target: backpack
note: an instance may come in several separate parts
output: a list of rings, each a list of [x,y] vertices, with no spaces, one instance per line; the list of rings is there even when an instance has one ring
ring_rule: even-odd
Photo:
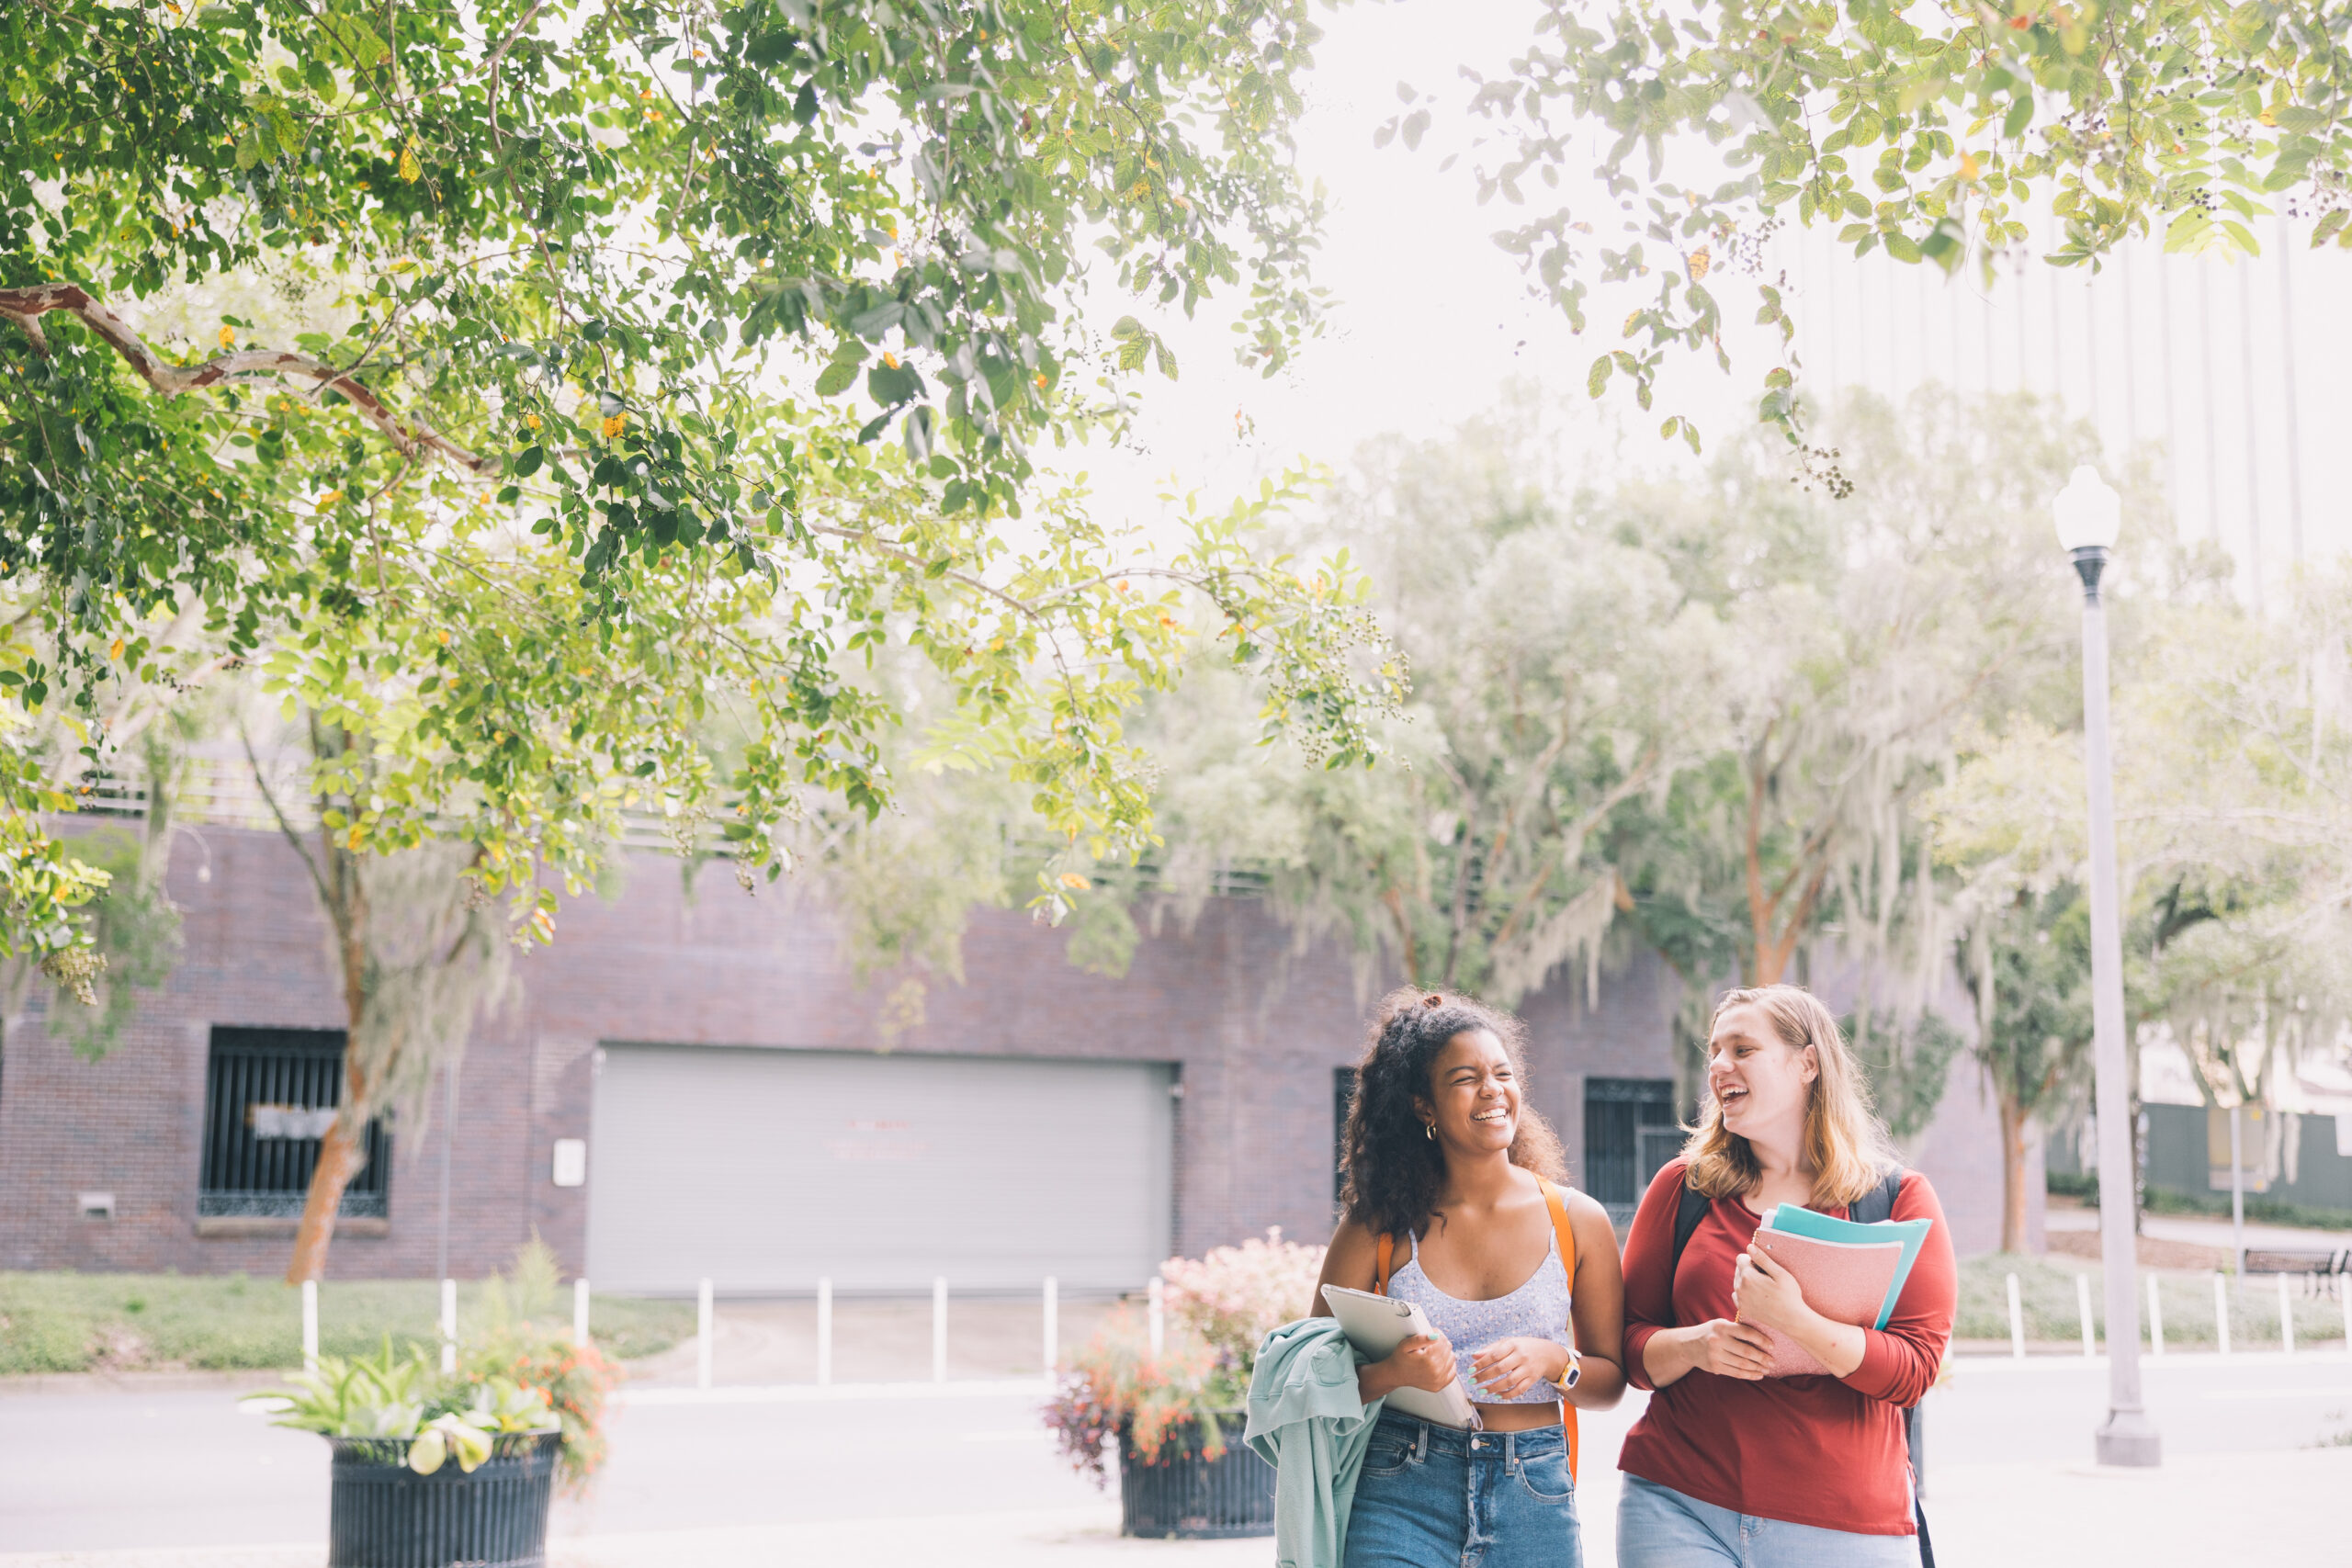
[[[1919,1497],[1921,1455],[1918,1406],[1902,1406],[1905,1436],[1914,1472],[1915,1520],[1923,1568],[1934,1568],[1934,1559],[1923,1506]],[[1672,1284],[1687,1244],[1713,1201],[1686,1185],[1679,1190],[1669,1271],[1669,1304]],[[1889,1221],[1905,1173],[1900,1166],[1891,1168],[1877,1187],[1849,1206],[1849,1216],[1855,1223],[1869,1224]]]

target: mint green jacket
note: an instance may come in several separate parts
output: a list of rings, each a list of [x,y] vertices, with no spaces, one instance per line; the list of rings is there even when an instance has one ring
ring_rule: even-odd
[[[1358,1394],[1359,1358],[1332,1317],[1317,1317],[1290,1322],[1268,1333],[1260,1348],[1247,1399],[1246,1444],[1277,1470],[1275,1552],[1277,1568],[1341,1568],[1352,1495],[1384,1400],[1363,1404]]]

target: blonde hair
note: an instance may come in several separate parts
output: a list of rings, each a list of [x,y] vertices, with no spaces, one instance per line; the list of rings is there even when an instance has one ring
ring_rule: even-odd
[[[1750,1004],[1760,1010],[1783,1044],[1798,1053],[1810,1044],[1815,1051],[1817,1076],[1809,1088],[1801,1153],[1814,1171],[1813,1204],[1820,1208],[1852,1204],[1878,1184],[1894,1157],[1891,1141],[1873,1111],[1870,1086],[1850,1054],[1836,1019],[1812,992],[1796,985],[1778,984],[1731,990],[1718,1002],[1710,1023],[1710,1039],[1716,1022],[1731,1009]],[[1745,1195],[1761,1177],[1760,1166],[1747,1139],[1724,1128],[1720,1105],[1709,1095],[1683,1148],[1688,1187],[1712,1199]]]

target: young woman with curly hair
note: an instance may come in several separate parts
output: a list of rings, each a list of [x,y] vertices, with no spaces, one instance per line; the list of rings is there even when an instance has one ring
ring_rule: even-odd
[[[1586,1194],[1567,1190],[1557,1138],[1523,1098],[1522,1027],[1516,1019],[1462,997],[1410,990],[1385,998],[1359,1069],[1344,1137],[1344,1219],[1331,1243],[1310,1314],[1327,1314],[1321,1285],[1380,1292],[1420,1305],[1435,1331],[1359,1370],[1359,1390],[1366,1404],[1407,1385],[1438,1393],[1458,1379],[1481,1418],[1476,1429],[1458,1430],[1385,1409],[1376,1427],[1353,1495],[1345,1543],[1345,1568],[1426,1568],[1476,1562],[1483,1568],[1579,1568],[1582,1551],[1575,1506],[1573,1424],[1564,1425],[1563,1404],[1607,1409],[1622,1396],[1622,1285],[1616,1240],[1604,1210]],[[1575,1256],[1563,1258],[1563,1229]]]
[[[1660,1169],[1641,1203],[1626,1243],[1624,1364],[1634,1383],[1654,1393],[1623,1445],[1617,1555],[1622,1568],[1917,1568],[1923,1558],[1902,1409],[1917,1404],[1939,1373],[1956,1310],[1956,1262],[1939,1203],[1925,1177],[1899,1169],[1835,1019],[1812,993],[1792,985],[1730,991],[1717,1006],[1709,1035],[1706,1101],[1681,1156]],[[1932,1226],[1883,1331],[1836,1322],[1813,1310],[1794,1279],[1752,1241],[1765,1213],[1782,1202],[1849,1218],[1859,1204],[1900,1220],[1927,1218]],[[1768,1327],[1809,1350],[1828,1374],[1768,1377],[1772,1357]]]

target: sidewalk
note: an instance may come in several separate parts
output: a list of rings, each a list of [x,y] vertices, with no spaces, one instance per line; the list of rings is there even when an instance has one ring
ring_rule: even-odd
[[[2110,1471],[2093,1466],[1973,1465],[1935,1470],[1927,1506],[1939,1555],[1948,1562],[2037,1568],[2113,1562],[2143,1568],[2217,1568],[2228,1563],[2324,1562],[2343,1548],[2342,1499],[2352,1495],[2352,1447],[2252,1454],[2198,1455],[2153,1472]],[[548,1568],[855,1568],[873,1562],[950,1563],[975,1568],[1264,1568],[1272,1544],[1264,1539],[1203,1542],[1139,1541],[1119,1538],[1115,1503],[1077,1509],[826,1522],[776,1527],[618,1534],[552,1542]],[[0,1568],[319,1568],[325,1549],[318,1544],[184,1551],[0,1555]],[[1586,1562],[1603,1568],[1614,1562],[1614,1472],[1587,1476],[1580,1498]]]

